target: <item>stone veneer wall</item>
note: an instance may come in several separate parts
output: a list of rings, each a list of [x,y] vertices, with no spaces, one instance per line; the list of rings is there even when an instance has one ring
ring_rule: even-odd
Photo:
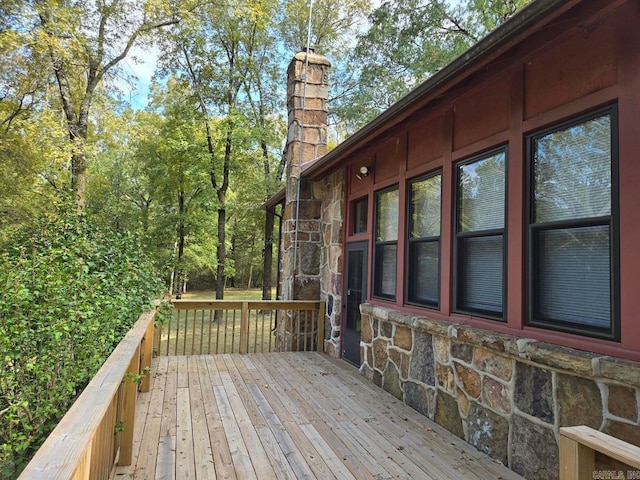
[[[320,296],[320,280],[321,226],[320,218],[322,207],[321,202],[314,197],[311,183],[303,180],[300,187],[300,198],[299,205],[292,201],[286,203],[282,220],[282,253],[280,266],[282,283],[281,289],[284,300],[318,300]],[[296,222],[296,210],[299,210],[299,218]],[[296,188],[296,183],[292,182],[292,189]],[[296,197],[295,190],[291,196]],[[295,243],[297,239],[297,249]]]
[[[558,479],[558,445],[559,427],[585,424],[640,447],[640,364],[471,327],[406,314],[365,304],[360,307],[363,315],[361,350],[361,373],[384,389],[460,437],[528,479]]]
[[[342,290],[343,226],[343,217],[345,182],[343,171],[338,171],[313,184],[314,197],[321,200],[320,224],[322,239],[322,243],[320,259],[320,292],[321,300],[325,302],[325,344],[324,349],[327,354],[338,359],[340,355],[340,349]]]
[[[281,293],[280,300],[309,300],[316,301],[321,300],[321,260],[323,251],[322,238],[322,224],[321,220],[322,202],[314,197],[313,183],[302,179],[300,187],[299,218],[296,222],[295,214],[290,211],[297,208],[295,202],[287,202],[282,220],[282,237],[280,265]],[[288,313],[288,321],[278,322],[276,337],[279,351],[294,351],[300,344],[306,349],[315,349],[312,339],[314,333],[310,325],[304,326],[305,320],[296,314]],[[308,332],[299,338],[297,332]],[[287,186],[288,190],[293,182],[289,182]],[[295,243],[297,238],[297,248]]]

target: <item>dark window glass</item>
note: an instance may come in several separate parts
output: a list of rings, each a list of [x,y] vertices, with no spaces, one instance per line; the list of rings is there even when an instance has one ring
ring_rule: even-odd
[[[360,199],[353,202],[353,234],[365,233],[367,232],[368,210],[368,202],[366,197],[361,199]]]
[[[410,183],[409,188],[409,204],[410,212],[408,248],[408,281],[407,298],[410,302],[437,307],[439,303],[440,281],[439,282],[440,263],[439,259],[440,249],[441,205],[441,174],[437,173]]]
[[[611,215],[611,123],[609,114],[568,128],[543,135],[533,140],[533,170],[534,186],[533,197],[534,223],[603,217]]]
[[[398,223],[399,193],[397,187],[396,189],[377,194],[376,213],[376,242],[397,241]]]
[[[505,208],[505,160],[506,156],[504,152],[500,152],[489,157],[469,163],[459,165],[459,183],[458,232],[474,232],[504,228]]]
[[[611,303],[610,288],[611,265],[610,258],[610,235],[608,226],[591,226],[574,228],[541,230],[535,233],[534,241],[539,249],[536,258],[539,263],[539,274],[535,276],[536,282],[534,288],[537,293],[536,318],[553,319],[569,323],[608,329],[611,321],[610,308]]]
[[[378,245],[376,249],[376,295],[389,298],[395,298],[396,289],[397,244],[385,244],[383,245]]]
[[[582,331],[609,337],[614,336],[613,313],[613,287],[614,283],[612,194],[614,157],[613,126],[613,109],[595,116],[530,137],[531,195],[530,246],[530,323],[556,328]]]
[[[455,306],[458,311],[474,313],[494,318],[502,318],[504,306],[504,249],[506,154],[503,149],[459,164],[457,170],[457,186],[456,275]]]
[[[418,303],[434,306],[438,307],[439,303],[440,282],[439,273],[439,241],[432,242],[415,242],[410,244],[409,263],[410,278],[409,281],[409,300]]]
[[[376,193],[376,217],[374,255],[374,296],[391,299],[395,299],[396,291],[397,247],[398,226],[399,196],[398,187]]]
[[[503,295],[502,280],[504,268],[503,263],[503,235],[498,235],[478,237],[466,237],[460,239],[460,246],[461,256],[464,262],[460,296],[461,305],[466,309],[477,311],[501,314],[503,307]]]

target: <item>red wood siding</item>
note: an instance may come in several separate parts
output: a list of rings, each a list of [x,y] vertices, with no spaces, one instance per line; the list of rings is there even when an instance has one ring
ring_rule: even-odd
[[[546,50],[525,64],[525,119],[529,119],[539,114],[613,85],[617,82],[616,39],[615,25],[611,23],[601,23],[584,27],[572,36],[560,42],[555,48]]]
[[[409,128],[408,135],[407,170],[420,169],[431,162],[437,160],[441,161],[444,149],[444,131],[443,127],[445,118],[442,114],[433,118],[428,118],[427,121],[417,122]]]
[[[504,76],[487,84],[483,84],[482,88],[466,96],[456,103],[454,107],[454,149],[456,150],[508,129],[509,123],[509,95],[510,87],[508,77]]]
[[[640,360],[640,174],[640,13],[640,3],[633,1],[608,4],[586,1],[577,8],[569,11],[512,50],[505,53],[442,95],[429,106],[408,119],[393,137],[367,149],[363,156],[349,159],[353,169],[371,164],[371,156],[375,156],[374,177],[358,181],[353,170],[349,175],[348,201],[397,183],[400,191],[398,258],[398,293],[394,308],[513,334],[629,359]],[[526,147],[524,139],[529,134],[610,103],[618,104],[619,130],[618,134],[619,158],[620,312],[622,339],[616,342],[525,326],[526,288]],[[506,240],[507,244],[505,323],[452,313],[451,303],[453,274],[452,264],[455,162],[499,145],[508,145],[507,212]],[[406,205],[406,180],[438,168],[442,169],[441,284],[440,309],[436,311],[407,305],[404,301]],[[385,304],[384,300],[370,299],[371,303]],[[370,225],[374,213],[370,205]]]
[[[383,182],[387,180],[397,178],[400,168],[405,164],[406,156],[406,135],[402,135],[396,136],[384,143],[376,153],[375,160],[375,164],[373,173],[376,184]]]
[[[640,296],[639,292],[640,282],[640,67],[639,63],[640,41],[639,27],[640,23],[640,3],[634,2],[620,13],[620,22],[617,29],[617,53],[620,60],[619,69],[619,89],[618,106],[619,123],[620,231],[620,265],[622,337],[621,345],[624,350],[640,351]]]

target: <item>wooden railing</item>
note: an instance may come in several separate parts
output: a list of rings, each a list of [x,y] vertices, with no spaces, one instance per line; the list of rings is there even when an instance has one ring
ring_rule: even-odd
[[[153,355],[174,355],[322,350],[324,341],[324,304],[320,302],[292,301],[174,301],[167,319],[155,328],[156,310],[144,313],[117,347],[34,456],[20,476],[19,480],[57,479],[62,480],[90,479],[105,480],[110,478],[115,464],[131,465],[136,402],[138,392],[149,392],[151,359]]]
[[[586,426],[560,427],[559,459],[560,467],[560,480],[582,480],[604,478],[640,479],[640,447],[628,443]],[[613,470],[596,470],[596,452],[621,463]],[[626,474],[622,469],[626,469]]]
[[[171,314],[158,326],[158,355],[222,354],[227,353],[250,353],[284,351],[306,351],[313,350],[322,351],[324,340],[324,303],[315,301],[234,301],[216,300],[206,301],[174,300]]]
[[[44,443],[20,476],[18,480],[58,479],[62,480],[81,479],[109,479],[115,463],[128,466],[131,462],[133,441],[135,409],[138,390],[148,392],[150,385],[149,371],[153,347],[155,310],[143,314],[131,330],[120,343]]]

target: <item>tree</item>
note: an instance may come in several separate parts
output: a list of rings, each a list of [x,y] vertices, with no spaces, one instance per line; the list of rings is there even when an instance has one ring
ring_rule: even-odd
[[[277,113],[284,103],[279,94],[280,72],[281,66],[272,52],[278,48],[278,26],[271,23],[256,33],[260,35],[243,86],[253,136],[259,145],[259,153],[253,161],[258,164],[261,158],[263,173],[262,179],[264,196],[262,201],[270,198],[282,188],[286,157],[282,152],[282,141],[286,136],[286,123],[282,115]],[[264,241],[262,251],[262,299],[272,300],[274,229],[275,231],[275,215],[268,210],[264,216]],[[235,245],[232,241],[232,249],[236,253]],[[255,183],[261,183],[259,177]],[[270,12],[271,17],[276,12]],[[234,236],[235,241],[239,236]],[[236,265],[240,264],[236,259]]]
[[[365,33],[361,34],[347,64],[351,66],[351,74],[346,77],[343,93],[338,96],[331,106],[347,134],[352,132],[389,107],[418,84],[443,67],[529,2],[531,0],[464,0],[458,3],[447,0],[389,0],[376,9],[369,17],[370,27]]]
[[[309,36],[309,16],[310,10],[308,1],[291,0],[286,2],[282,17],[278,23],[285,50],[292,52],[296,52],[305,47],[312,47],[335,58],[339,57],[350,48],[350,44],[353,37],[363,26],[362,18],[371,12],[371,0],[318,0],[313,2],[311,10],[311,31]]]
[[[187,262],[186,251],[189,237],[195,244],[207,222],[211,207],[211,197],[208,193],[208,156],[202,146],[206,142],[200,127],[201,119],[197,112],[187,83],[175,78],[170,78],[167,83],[166,90],[158,91],[153,95],[152,107],[162,110],[162,114],[146,114],[145,119],[145,128],[148,133],[154,132],[139,143],[137,153],[146,164],[145,169],[151,183],[151,195],[157,202],[158,211],[156,222],[160,228],[160,235],[164,240],[164,250],[169,251],[174,275],[172,285],[177,296],[180,297],[187,275]]]
[[[57,96],[65,118],[71,158],[70,179],[78,211],[84,211],[86,204],[87,141],[92,104],[100,86],[108,80],[114,81],[118,73],[118,65],[129,53],[133,45],[156,29],[179,22],[179,11],[171,9],[160,0],[138,2],[131,0],[98,0],[85,2],[73,1],[36,0],[25,4],[14,2],[3,2],[0,11],[5,17],[3,24],[5,38],[17,35],[28,41],[16,50],[21,56],[21,65],[35,73],[34,88],[24,87],[20,110],[31,97],[28,93],[48,82],[51,77],[57,86]],[[15,79],[23,84],[24,77],[17,70]]]
[[[0,188],[3,193],[0,199],[0,234],[4,235],[25,223],[29,223],[39,212],[49,212],[68,178],[65,171],[66,161],[71,152],[65,140],[65,126],[50,99],[51,83],[39,73],[46,67],[46,57],[30,50],[31,40],[29,32],[16,28],[21,7],[18,2],[5,2],[0,2]]]
[[[69,152],[65,140],[64,126],[54,112],[48,110],[22,113],[12,120],[10,129],[0,131],[0,189],[2,193],[0,200],[0,238],[21,225],[29,223],[41,213],[50,212],[64,189],[64,182],[67,177],[66,162]]]
[[[211,186],[217,196],[217,253],[216,298],[223,299],[226,273],[227,250],[227,197],[231,184],[231,173],[248,145],[250,136],[247,117],[243,112],[243,90],[256,64],[256,53],[263,47],[265,27],[271,18],[273,3],[248,1],[243,3],[231,2],[219,2],[200,9],[198,13],[174,28],[164,44],[164,68],[188,81],[200,113],[202,129],[206,138],[206,151],[209,157],[209,174]]]

